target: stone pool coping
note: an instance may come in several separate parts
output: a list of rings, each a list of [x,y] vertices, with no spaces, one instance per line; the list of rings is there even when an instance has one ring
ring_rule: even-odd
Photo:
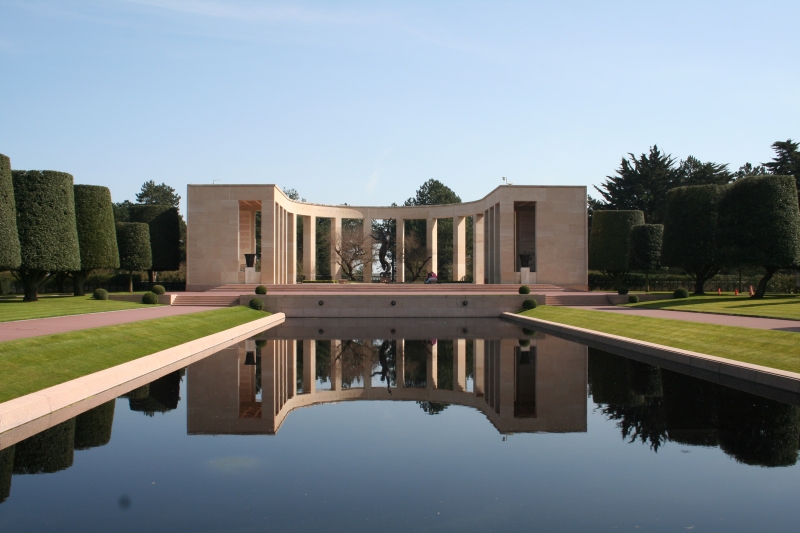
[[[800,406],[800,374],[768,367],[681,349],[587,329],[506,312],[501,317],[516,324],[559,336],[568,340],[576,341],[617,354],[734,388]]]
[[[267,317],[259,319],[173,347],[94,373],[5,402],[0,404],[0,450],[130,391],[169,373],[182,368],[217,351],[284,322],[286,316],[282,313],[276,313]]]

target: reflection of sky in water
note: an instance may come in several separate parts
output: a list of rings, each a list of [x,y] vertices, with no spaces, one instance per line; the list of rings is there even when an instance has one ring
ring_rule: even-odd
[[[0,531],[315,531],[324,530],[382,531],[567,531],[632,530],[793,531],[800,471],[796,466],[775,468],[745,465],[735,459],[767,451],[744,450],[736,426],[749,431],[759,424],[747,416],[781,408],[779,404],[708,386],[610,356],[584,355],[583,375],[564,374],[585,384],[588,371],[596,397],[617,403],[599,405],[581,389],[578,401],[567,406],[585,424],[573,432],[501,434],[485,412],[473,407],[450,405],[431,416],[415,401],[365,401],[330,403],[295,409],[284,418],[276,435],[244,434],[187,435],[192,369],[181,379],[179,391],[160,386],[117,401],[109,444],[74,452],[73,466],[49,475],[13,475],[10,498],[0,505]],[[567,386],[562,381],[546,379],[548,355],[541,341],[537,364],[537,417],[530,422],[543,423],[546,398]],[[226,421],[210,407],[238,395],[237,390],[219,389],[191,400],[206,403],[207,422],[238,431],[237,420]],[[798,424],[787,423],[767,443],[777,446],[782,435],[798,443]],[[686,443],[689,439],[710,439],[723,443],[700,447]],[[713,435],[700,434],[704,423],[714,425]],[[330,389],[330,380],[317,380],[318,390]],[[476,380],[468,378],[465,390],[475,392]],[[261,400],[273,391],[262,381]],[[515,392],[502,389],[498,393],[513,400]],[[693,401],[677,401],[676,389]],[[440,377],[450,371],[445,363],[438,369]],[[372,377],[373,388],[383,386],[378,376]],[[765,429],[773,432],[780,420]],[[439,342],[440,357],[447,348]]]

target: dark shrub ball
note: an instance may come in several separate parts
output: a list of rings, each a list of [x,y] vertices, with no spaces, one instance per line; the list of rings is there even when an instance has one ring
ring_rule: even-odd
[[[257,347],[262,348],[266,346],[267,342],[265,339],[258,339],[260,340],[256,340],[255,343]]]
[[[522,285],[519,289],[519,294],[529,294],[530,292],[530,288],[526,285]]]
[[[267,287],[263,285],[258,285],[255,290],[255,294],[263,295],[267,294]]]
[[[524,299],[522,306],[524,310],[530,310],[535,308],[539,305],[538,304],[535,299],[530,298],[525,300]]]
[[[639,303],[639,297],[636,295],[630,295],[628,298],[628,302],[632,304]]]
[[[264,302],[259,298],[252,298],[249,303],[249,307],[256,310],[263,310],[264,306]]]
[[[675,290],[673,294],[674,298],[687,298],[689,297],[689,293],[687,289],[683,288],[680,288]]]
[[[158,295],[162,295],[166,292],[165,288],[161,285],[154,285],[150,291]]]
[[[628,294],[629,290],[627,287],[622,287],[618,289],[618,294],[620,295],[624,295]]]
[[[523,347],[527,347],[530,346],[530,340],[528,339],[520,339],[519,342],[519,346]]]
[[[109,300],[109,295],[108,293],[105,289],[99,288],[93,291],[93,298],[97,300]]]
[[[157,304],[158,302],[158,295],[152,292],[147,292],[143,294],[142,299],[142,303],[145,304]]]
[[[522,328],[522,333],[529,337],[535,336],[536,332],[537,331],[527,328]]]

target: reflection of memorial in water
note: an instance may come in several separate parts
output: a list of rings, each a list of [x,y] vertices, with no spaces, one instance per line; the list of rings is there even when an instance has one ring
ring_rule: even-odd
[[[587,347],[557,338],[540,334],[524,337],[519,328],[498,323],[484,331],[475,331],[485,338],[473,338],[469,327],[454,328],[450,336],[445,336],[440,326],[429,330],[425,327],[387,328],[388,338],[368,340],[377,334],[375,327],[342,329],[321,321],[313,321],[312,327],[288,320],[286,325],[269,331],[262,339],[244,341],[194,364],[188,368],[188,430],[190,434],[275,434],[291,410],[319,404],[361,400],[414,401],[432,415],[451,404],[472,407],[483,413],[500,432],[585,432],[587,427],[586,397],[587,385]],[[412,335],[414,331],[440,336],[419,340],[398,338],[400,333]],[[490,337],[491,330],[501,338]]]

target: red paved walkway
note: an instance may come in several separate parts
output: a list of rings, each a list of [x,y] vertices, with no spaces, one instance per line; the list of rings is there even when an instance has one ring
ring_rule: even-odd
[[[181,307],[159,306],[160,307],[125,310],[66,316],[7,322],[0,323],[0,341],[3,341],[61,333],[72,331],[133,322],[144,320],[180,315],[215,309],[207,307],[185,306]]]
[[[585,309],[658,318],[663,318],[713,324],[763,329],[800,332],[800,321],[779,319],[749,317],[730,315],[724,315],[679,311],[607,306],[594,306],[590,307],[581,307],[577,309]]]

